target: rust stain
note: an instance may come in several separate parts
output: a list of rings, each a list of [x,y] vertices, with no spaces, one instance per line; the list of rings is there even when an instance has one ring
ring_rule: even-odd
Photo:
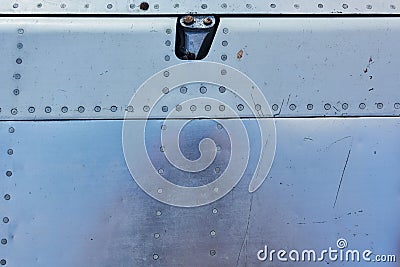
[[[242,49],[238,51],[237,54],[237,59],[239,59],[240,60],[243,56],[243,50]]]

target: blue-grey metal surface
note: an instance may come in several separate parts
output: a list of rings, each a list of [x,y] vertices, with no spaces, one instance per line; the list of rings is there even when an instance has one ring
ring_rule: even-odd
[[[400,85],[400,51],[394,48],[399,44],[400,19],[394,18],[222,18],[209,54],[204,60],[223,63],[238,69],[247,75],[258,85],[273,109],[273,115],[278,117],[317,116],[398,116],[400,112],[400,97],[397,89]],[[117,19],[73,18],[17,18],[0,20],[1,42],[3,48],[0,52],[2,60],[0,81],[4,91],[0,100],[0,118],[4,120],[99,118],[122,119],[126,110],[132,110],[132,116],[144,118],[141,106],[128,107],[129,100],[142,83],[159,71],[182,62],[174,56],[176,18],[121,18]],[[200,83],[191,84],[186,99],[199,95]],[[238,105],[236,97],[229,92],[221,97],[231,106]],[[160,108],[152,113],[154,117],[164,117],[165,113]],[[171,110],[175,105],[175,99],[170,95],[168,106]],[[245,108],[240,116],[253,116]],[[217,110],[213,116],[224,117],[224,113]],[[209,89],[208,94],[220,94],[213,89]],[[158,94],[159,90],[155,89],[150,94]]]
[[[99,1],[95,3],[11,1],[0,7],[0,13],[17,14],[63,13],[68,14],[109,14],[111,17],[4,17],[0,19],[0,177],[0,265],[15,266],[319,266],[366,266],[367,262],[348,262],[326,259],[321,262],[260,261],[257,256],[262,249],[309,250],[337,249],[346,239],[348,249],[370,250],[376,255],[400,255],[399,211],[400,201],[399,157],[400,69],[399,41],[400,21],[398,17],[221,17],[211,49],[204,61],[184,64],[175,57],[175,28],[179,18],[171,15],[193,11],[206,14],[266,14],[397,13],[399,2],[356,1],[320,3],[307,1],[270,3],[250,1],[239,3],[178,1],[150,2],[148,10],[140,9],[140,2],[113,2]],[[239,183],[231,183],[222,196],[218,190],[175,202],[171,198],[182,200],[157,184],[146,191],[142,183],[150,180],[150,172],[137,172],[148,160],[160,176],[181,187],[199,187],[214,183],[232,164],[238,170],[228,174]],[[202,158],[204,151],[214,156],[210,166],[186,168],[188,164]],[[185,159],[173,165],[174,155],[164,143],[178,145]],[[273,163],[260,165],[269,174],[258,177],[258,164],[265,157],[263,148]],[[111,18],[118,14],[170,14],[162,17],[152,16]],[[182,127],[174,140],[167,132],[176,125]],[[228,131],[231,123],[243,124],[246,134],[240,135],[241,126]],[[387,262],[381,266],[399,266],[394,262]],[[186,78],[184,85],[173,84]],[[142,141],[147,153],[139,149]]]
[[[335,246],[337,238],[346,238],[351,249],[370,249],[376,254],[390,253],[398,255],[400,238],[399,231],[399,148],[398,135],[400,123],[398,118],[322,119],[276,119],[278,139],[275,161],[266,182],[252,195],[247,190],[252,173],[248,170],[238,185],[225,197],[211,204],[196,208],[179,208],[160,203],[144,193],[132,179],[124,160],[121,138],[122,121],[112,121],[2,122],[0,126],[2,183],[1,195],[10,194],[10,200],[1,199],[0,214],[9,218],[9,222],[0,226],[0,235],[8,239],[7,245],[1,247],[0,256],[7,258],[7,266],[245,266],[288,266],[287,263],[274,262],[270,264],[257,260],[257,251],[266,245],[275,249],[325,249]],[[188,128],[181,133],[185,143],[198,143],[199,133]],[[208,120],[194,120],[191,127],[209,129],[215,126]],[[192,175],[191,181],[216,178],[217,174],[212,172]],[[149,136],[155,147],[161,130],[157,126]],[[209,137],[219,140],[223,154],[228,148],[224,139],[211,134]],[[325,263],[301,262],[295,266],[320,266]],[[183,152],[193,156],[193,146],[186,146]],[[223,168],[227,161],[221,158],[211,168],[218,164]],[[342,262],[330,262],[330,266],[347,266]],[[352,263],[348,266],[367,266],[365,262]],[[174,169],[167,163],[164,167],[166,173]],[[6,169],[12,171],[10,178],[5,175]],[[14,151],[12,155],[5,153],[10,147]],[[162,125],[164,121],[154,121],[151,123]],[[381,266],[398,266],[393,262]],[[154,164],[165,164],[159,158]],[[8,132],[12,126],[14,133]]]
[[[220,0],[207,0],[199,1],[185,0],[173,1],[171,0],[151,1],[141,0],[143,1],[131,0],[124,1],[116,0],[89,0],[85,1],[67,0],[40,1],[20,0],[4,0],[0,8],[0,12],[4,14],[45,14],[49,13],[56,14],[101,14],[116,15],[120,14],[129,15],[148,15],[171,14],[185,14],[189,13],[202,14],[282,14],[393,14],[398,14],[400,6],[399,0],[382,1],[378,0],[350,0],[342,1],[292,0],[268,1],[248,0],[244,1]]]

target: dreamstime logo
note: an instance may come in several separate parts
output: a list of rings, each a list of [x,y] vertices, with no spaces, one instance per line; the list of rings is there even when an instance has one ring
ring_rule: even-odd
[[[348,245],[347,239],[339,238],[336,243],[336,247],[331,247],[318,251],[311,249],[305,249],[301,251],[294,249],[289,251],[284,249],[278,250],[269,250],[267,245],[262,249],[257,252],[257,259],[260,261],[301,262],[327,262],[329,261],[334,262],[338,261],[345,262],[396,262],[396,256],[393,254],[375,254],[369,249],[361,251],[356,249],[347,249]]]
[[[226,65],[212,62],[189,62],[170,67],[152,76],[137,89],[129,104],[130,109],[125,114],[122,139],[125,159],[130,172],[137,184],[150,196],[162,202],[178,207],[194,207],[208,204],[219,199],[231,191],[249,169],[252,176],[248,189],[251,193],[259,188],[268,174],[274,160],[276,141],[276,129],[270,106],[261,91],[251,79],[239,71]],[[215,179],[202,179],[210,176],[210,172],[219,176]],[[194,149],[194,142],[198,143],[198,148]],[[196,179],[204,181],[200,184]],[[253,119],[243,119],[249,116]],[[217,161],[220,165],[214,167]],[[198,152],[196,157],[193,152]]]

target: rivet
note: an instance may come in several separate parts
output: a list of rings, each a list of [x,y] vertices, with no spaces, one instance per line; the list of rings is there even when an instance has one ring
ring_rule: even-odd
[[[159,9],[159,4],[154,4],[154,9],[157,9],[155,10]]]
[[[160,148],[160,152],[164,152],[165,150],[164,146],[161,146]]]
[[[400,103],[395,103],[394,106],[395,109],[400,109]]]
[[[289,107],[290,110],[294,111],[296,109],[296,105],[294,104],[290,104]]]
[[[159,233],[155,233],[154,236],[154,238],[159,239],[160,238],[160,234]]]
[[[34,113],[35,112],[35,108],[33,107],[29,107],[28,110],[29,113]]]
[[[1,259],[0,261],[0,265],[6,265],[6,260],[5,259]]]
[[[164,71],[163,75],[164,73],[164,77],[169,77],[170,74],[169,71]]]
[[[6,175],[7,177],[11,177],[12,175],[12,171],[6,171]]]
[[[20,94],[20,90],[18,89],[14,89],[13,92],[14,95],[19,95]]]
[[[158,194],[162,194],[163,193],[163,189],[161,188],[160,187],[157,191]]]
[[[207,88],[205,86],[201,86],[200,89],[200,93],[205,94],[207,92]]]
[[[220,111],[224,111],[225,110],[225,106],[224,105],[220,105],[219,108]]]
[[[318,8],[323,8],[323,4],[318,4]]]
[[[157,254],[153,254],[153,258],[154,260],[158,260],[159,259],[159,255]]]
[[[144,113],[145,112],[148,112],[150,109],[151,108],[147,105],[146,104],[143,108]]]
[[[298,9],[300,6],[299,4],[294,4],[294,8]]]
[[[221,60],[226,61],[227,59],[227,55],[223,54],[222,56],[221,54]]]
[[[111,106],[111,109],[110,107],[111,112],[116,112],[118,108],[115,106]]]
[[[342,105],[342,109],[345,110],[347,110],[349,106],[347,103],[343,103]]]
[[[68,112],[68,107],[64,106],[61,108],[62,113],[64,113]]]
[[[276,4],[273,3],[271,4],[270,5],[271,8],[276,8]]]
[[[99,106],[95,106],[94,109],[95,112],[100,112],[101,111],[101,107]]]
[[[79,106],[78,108],[78,112],[81,113],[82,113],[86,110],[85,109],[83,106]]]
[[[216,234],[215,230],[212,230],[210,233],[211,236],[215,236]]]
[[[215,256],[216,255],[216,251],[214,250],[210,250],[210,254],[211,256]]]
[[[37,6],[37,8],[41,8],[42,7],[42,3],[38,3]]]
[[[45,108],[45,112],[48,113],[50,113],[52,110],[50,106],[46,106]]]
[[[18,80],[21,79],[21,74],[17,73],[16,73],[13,75],[14,79]]]
[[[166,34],[171,34],[172,32],[173,31],[169,28],[167,29],[166,30]]]
[[[226,34],[230,31],[229,30],[228,28],[223,28],[223,33]]]
[[[8,223],[9,222],[9,218],[8,217],[4,217],[3,219],[3,223]]]
[[[3,238],[2,240],[1,238],[1,244],[6,245],[7,243],[7,239]]]
[[[239,104],[238,106],[237,104],[237,108],[240,112],[241,111],[244,109],[244,105],[243,104]]]
[[[18,34],[24,34],[24,29],[21,28],[17,30]]]
[[[365,109],[366,108],[366,104],[364,103],[360,103],[359,106],[360,109]]]
[[[110,3],[108,4],[107,5],[107,9],[112,9],[113,5]]]
[[[215,173],[220,173],[220,167],[215,167],[215,170],[214,168]]]
[[[280,108],[279,107],[277,104],[273,104],[272,106],[272,110],[275,111],[276,111]]]
[[[180,7],[179,3],[175,3],[173,7],[176,9]]]
[[[160,175],[164,174],[164,171],[161,167],[158,171],[158,172]]]
[[[7,201],[11,199],[11,196],[9,194],[5,194],[4,197],[5,201],[6,199]]]
[[[191,105],[190,108],[191,111],[195,111],[197,107],[195,105]]]
[[[16,61],[17,64],[21,64],[22,63],[22,59],[21,58],[17,58]]]
[[[211,111],[211,106],[210,105],[206,105],[205,108],[206,111]]]
[[[394,5],[390,5],[391,10],[392,9],[396,9],[396,6]]]
[[[164,61],[169,61],[170,60],[170,56],[169,55],[165,55],[164,59],[166,60]]]
[[[167,125],[163,124],[161,127],[161,130],[167,130]]]
[[[168,112],[168,107],[166,106],[162,106],[162,111],[164,112]]]
[[[169,88],[167,87],[165,87],[162,89],[162,93],[167,94],[169,93]]]
[[[327,102],[324,106],[325,111],[326,110],[330,110],[331,109],[331,105],[328,103]]]
[[[161,216],[162,214],[163,213],[159,210],[157,210],[156,213],[157,216]]]
[[[86,9],[90,7],[90,5],[89,4],[85,4],[84,7],[85,9],[86,7]]]
[[[178,112],[182,110],[182,106],[178,104],[177,106],[176,104],[176,111],[178,111]]]
[[[223,127],[219,122],[217,125],[217,129],[220,129],[220,131]]]
[[[182,94],[186,94],[187,90],[187,88],[186,87],[182,87],[181,86],[180,91]]]
[[[246,3],[246,8],[251,9],[252,7],[252,5],[248,3],[247,5]]]
[[[207,9],[208,5],[207,7],[207,4],[202,4],[201,7],[203,9]]]
[[[170,46],[171,45],[171,41],[170,40],[166,40],[165,43],[166,46]]]
[[[14,109],[11,109],[11,114],[13,115],[17,115],[18,111],[16,108],[12,108]]]
[[[225,9],[226,7],[227,9],[227,4],[226,3],[222,3],[221,6],[221,7]]]
[[[222,93],[223,93],[227,90],[226,89],[224,86],[220,86],[219,88],[219,92]]]
[[[13,153],[13,149],[8,149],[7,152],[8,155],[13,155],[14,151]]]
[[[367,5],[366,6],[367,9],[372,9],[372,5],[369,4]]]
[[[221,71],[221,75],[226,75],[227,73],[226,69],[222,69]]]
[[[23,44],[21,43],[17,43],[17,47],[18,49],[22,49],[23,48]]]
[[[134,110],[133,106],[130,105],[126,107],[125,111],[129,112],[133,112]]]
[[[134,9],[135,8],[135,4],[131,4],[129,5],[130,9]]]
[[[66,4],[65,3],[61,3],[60,6],[62,9],[66,8]]]
[[[343,9],[347,9],[348,8],[348,4],[344,4],[342,5]]]
[[[261,105],[260,104],[256,104],[255,107],[256,110],[259,111],[261,110]]]
[[[383,107],[383,103],[377,103],[377,107],[378,109],[382,109]]]
[[[218,212],[217,208],[213,208],[212,212],[213,214],[217,214]]]
[[[19,4],[18,3],[14,3],[13,6],[13,8],[18,8]]]
[[[312,110],[313,108],[313,104],[307,104],[307,108],[308,110]]]
[[[228,41],[224,40],[223,42],[222,40],[222,46],[228,46]]]
[[[9,133],[14,133],[15,131],[16,130],[12,127],[9,127]]]
[[[221,150],[221,146],[217,145],[216,147],[217,151],[220,151]]]

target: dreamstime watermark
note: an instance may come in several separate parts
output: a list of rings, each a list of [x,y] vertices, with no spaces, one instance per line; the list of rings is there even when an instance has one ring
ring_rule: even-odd
[[[271,262],[275,261],[284,262],[338,262],[336,261],[345,262],[396,262],[396,255],[392,254],[376,254],[369,250],[347,249],[348,245],[347,240],[343,238],[339,238],[336,243],[336,247],[319,250],[309,249],[305,249],[300,251],[295,249],[289,251],[282,249],[279,250],[269,249],[267,245],[262,249],[257,252],[257,259],[260,261],[267,261]]]
[[[155,74],[142,84],[135,92],[129,104],[130,109],[125,114],[122,137],[124,156],[131,175],[139,186],[150,196],[160,201],[174,206],[185,207],[194,207],[208,204],[219,199],[232,190],[242,177],[249,163],[252,154],[259,154],[248,189],[250,194],[259,188],[267,176],[273,162],[275,153],[276,137],[275,124],[270,106],[263,93],[250,78],[238,70],[226,65],[213,62],[189,62],[170,67]],[[211,138],[202,138],[197,148],[191,147],[200,151],[200,157],[195,160],[186,158],[181,149],[180,134],[182,130],[188,122],[200,119],[209,119],[214,121],[227,132],[230,143],[230,156],[226,159],[227,165],[212,182],[198,186],[184,186],[173,183],[167,179],[165,169],[154,167],[154,161],[165,159],[169,162],[168,168],[175,168],[180,170],[183,179],[208,168],[215,160],[219,147],[215,140]],[[155,156],[150,154],[146,140],[150,135],[154,139],[154,131],[150,132],[147,127],[149,120],[155,118],[165,121],[157,133],[160,137],[162,156]],[[254,137],[249,138],[246,125],[241,116],[243,111],[258,123],[259,134],[258,149],[254,143]],[[216,96],[208,92],[205,86],[200,87],[200,94],[191,94],[186,87],[190,84],[205,84],[212,85],[221,92]],[[167,98],[169,105],[160,106],[160,102]],[[226,99],[228,94],[235,100],[234,104]]]

